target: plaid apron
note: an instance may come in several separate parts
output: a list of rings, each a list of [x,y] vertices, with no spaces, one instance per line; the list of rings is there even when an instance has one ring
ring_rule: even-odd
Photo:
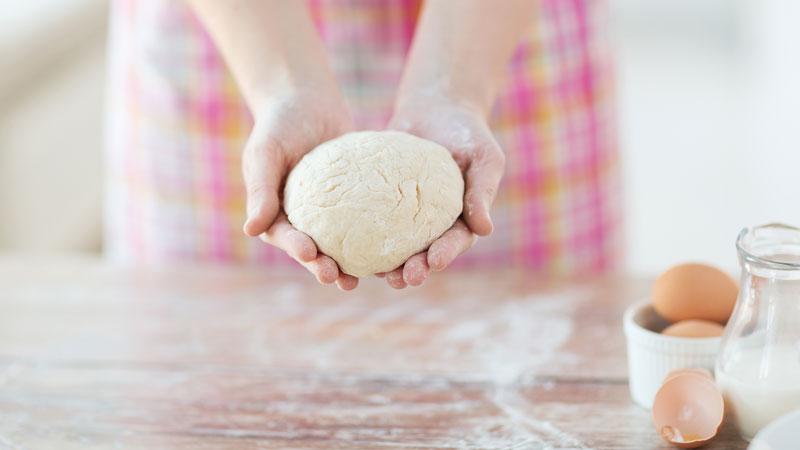
[[[113,0],[111,14],[109,56],[105,251],[112,259],[137,262],[214,261],[298,265],[281,252],[241,232],[246,213],[240,156],[253,121],[234,81],[202,25],[182,2],[171,0]],[[618,267],[621,250],[620,176],[613,101],[613,88],[604,3],[587,0],[542,0],[534,24],[522,38],[508,68],[490,118],[490,125],[507,157],[507,169],[492,210],[494,233],[455,260],[454,266],[521,267],[548,273],[596,272]],[[308,5],[358,129],[382,129],[388,120],[421,5],[418,0],[311,0]]]

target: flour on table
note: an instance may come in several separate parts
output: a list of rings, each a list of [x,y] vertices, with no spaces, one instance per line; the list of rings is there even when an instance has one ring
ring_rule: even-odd
[[[286,354],[279,355],[282,362],[293,358],[299,366],[312,366],[328,372],[345,371],[336,375],[338,385],[364,386],[372,376],[410,385],[418,392],[448,392],[452,383],[475,383],[489,386],[489,395],[483,399],[495,406],[501,416],[477,418],[467,434],[440,437],[439,445],[428,441],[419,443],[421,447],[490,448],[506,448],[508,443],[514,443],[515,448],[548,448],[548,443],[559,442],[576,449],[588,449],[579,439],[543,420],[537,420],[525,414],[526,401],[518,392],[520,383],[535,379],[537,374],[555,362],[569,361],[569,356],[559,352],[573,334],[572,313],[586,295],[576,290],[560,294],[494,300],[469,296],[449,299],[439,304],[406,295],[400,300],[359,297],[358,291],[348,297],[324,304],[296,297],[289,287],[281,292],[286,298],[273,301],[282,307],[272,311],[266,321],[283,321],[305,314]],[[363,401],[369,408],[361,410],[365,416],[353,420],[409,414],[434,417],[446,410],[466,413],[477,406],[474,402],[454,400],[440,404],[419,405],[397,404],[388,393],[374,393],[364,396]],[[340,435],[367,441],[393,439],[382,431],[359,429]],[[411,438],[403,435],[402,442],[408,443]],[[351,377],[343,375],[356,370]],[[460,317],[454,324],[451,317]],[[553,390],[551,382],[545,389]]]

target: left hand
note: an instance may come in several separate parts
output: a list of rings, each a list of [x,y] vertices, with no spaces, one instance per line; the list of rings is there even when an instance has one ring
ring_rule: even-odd
[[[292,86],[286,87],[254,108],[254,126],[243,153],[243,171],[247,192],[247,204],[248,218],[244,226],[245,233],[250,236],[258,236],[264,241],[282,250],[308,270],[322,283],[329,284],[335,282],[341,290],[352,290],[358,285],[358,279],[341,271],[334,260],[320,251],[311,237],[295,228],[289,221],[281,206],[282,192],[286,177],[304,155],[321,143],[353,130],[352,121],[343,101],[335,90]]]
[[[418,286],[425,280],[431,270],[440,271],[447,267],[457,256],[470,248],[476,240],[476,236],[487,236],[492,232],[493,226],[490,218],[489,211],[504,171],[505,157],[499,145],[494,138],[481,111],[467,103],[442,97],[433,101],[430,96],[424,96],[417,100],[407,100],[400,102],[387,128],[403,131],[437,143],[448,149],[461,170],[465,181],[465,190],[462,214],[450,229],[431,244],[427,250],[411,256],[404,264],[393,271],[376,275],[385,278],[391,287],[401,289],[409,285]]]

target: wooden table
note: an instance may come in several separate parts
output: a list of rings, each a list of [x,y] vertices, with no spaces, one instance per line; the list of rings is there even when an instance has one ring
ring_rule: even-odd
[[[21,449],[121,448],[370,449],[462,448],[473,449],[666,449],[645,410],[631,403],[626,380],[626,355],[621,323],[623,307],[647,293],[649,282],[622,278],[548,281],[522,273],[447,272],[436,275],[421,288],[394,291],[378,280],[367,280],[354,293],[339,293],[334,287],[318,285],[305,273],[271,273],[263,269],[210,267],[143,269],[111,267],[92,259],[38,260],[0,257],[0,448]],[[728,424],[708,449],[744,449],[746,445]]]

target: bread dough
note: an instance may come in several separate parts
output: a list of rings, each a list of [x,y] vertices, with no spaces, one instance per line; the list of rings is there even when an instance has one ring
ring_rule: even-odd
[[[462,211],[464,184],[461,172],[448,150],[436,143],[400,131],[361,131],[347,134],[322,144],[304,156],[288,176],[284,192],[284,208],[290,222],[298,229],[308,234],[316,243],[320,251],[333,258],[345,273],[358,277],[363,277],[397,268],[411,256],[428,248],[433,241],[451,227]]]

